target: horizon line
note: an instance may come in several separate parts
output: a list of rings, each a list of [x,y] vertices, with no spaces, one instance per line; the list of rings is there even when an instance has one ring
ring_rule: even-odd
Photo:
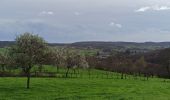
[[[170,41],[142,41],[144,42],[140,41],[142,42],[136,41],[92,41],[88,40],[90,41],[86,40],[88,41],[82,41],[68,42],[53,42],[45,41],[48,43],[52,43],[65,44],[79,43],[82,42],[101,42],[110,43],[108,42],[113,43],[117,43],[115,42],[119,43],[117,42],[128,43],[167,43],[165,42],[169,43],[168,42],[170,43]],[[0,40],[0,42],[14,42],[16,41],[8,40]]]

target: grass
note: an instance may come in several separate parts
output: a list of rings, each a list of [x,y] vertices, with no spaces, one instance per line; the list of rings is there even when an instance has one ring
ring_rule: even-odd
[[[30,89],[26,89],[26,78],[8,77],[1,77],[0,80],[0,100],[152,100],[150,99],[157,100],[169,100],[170,96],[170,79],[165,82],[163,80],[165,79],[153,78],[148,80],[150,81],[144,81],[139,79],[135,80],[134,80],[131,75],[127,76],[127,79],[120,79],[120,74],[116,73],[109,72],[109,79],[106,79],[106,71],[97,70],[93,69],[91,71],[91,76],[89,79],[88,75],[88,71],[80,69],[80,73],[84,73],[83,74],[82,78],[79,74],[78,78],[31,78],[31,87]],[[51,66],[44,66],[43,69],[49,72],[56,72],[58,68]],[[60,74],[65,74],[65,69],[60,69]],[[32,71],[37,70],[35,66],[32,70]],[[70,70],[70,74],[74,71]],[[17,73],[21,70],[16,70]],[[116,79],[118,75],[119,79]]]
[[[169,81],[165,82],[164,83],[162,79],[155,78],[148,80],[150,81],[135,80],[131,78],[132,79],[123,79],[125,80],[120,79],[112,78],[114,79],[98,78],[86,78],[88,77],[80,78],[31,78],[31,87],[32,88],[28,89],[25,88],[26,84],[26,78],[12,78],[8,77],[10,78],[0,78],[0,100],[152,100],[150,99],[157,100],[169,100],[170,96],[170,83]],[[98,72],[100,73],[102,71],[94,70],[95,73]]]

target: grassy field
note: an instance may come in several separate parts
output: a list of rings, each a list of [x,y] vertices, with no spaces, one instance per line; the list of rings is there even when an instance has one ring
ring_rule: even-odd
[[[31,78],[31,87],[30,89],[26,89],[26,78],[8,77],[0,77],[0,100],[152,100],[150,99],[157,100],[170,100],[170,80],[166,80],[164,83],[164,79],[154,78],[148,80],[150,81],[144,81],[139,79],[135,80],[131,76],[127,76],[127,79],[120,79],[120,75],[116,73],[109,72],[109,79],[107,79],[106,75],[107,71],[95,70],[96,69],[91,70],[91,76],[89,79],[88,75],[88,71],[84,69],[84,70],[79,69],[80,73],[82,73],[83,76],[78,75],[78,78]],[[43,70],[45,70],[49,72],[56,72],[58,68],[51,66],[44,66]],[[65,69],[60,69],[60,75],[64,75],[65,73]],[[37,70],[35,66],[32,70],[32,71]],[[15,72],[17,73],[21,70],[17,70]],[[70,73],[73,73],[73,70],[70,70]]]
[[[68,79],[62,78],[31,78],[31,87],[32,88],[28,89],[25,88],[26,78],[0,78],[0,100],[152,100],[150,99],[157,100],[169,100],[170,98],[170,82],[163,82],[163,79],[159,79],[155,78],[148,81],[146,81],[130,79],[123,80],[119,79],[114,79],[88,78],[66,78]]]

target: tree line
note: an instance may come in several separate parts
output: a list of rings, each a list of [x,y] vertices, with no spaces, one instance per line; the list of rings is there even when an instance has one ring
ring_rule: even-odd
[[[94,56],[88,58],[92,60],[88,60],[90,66],[95,66],[96,69],[98,69],[115,72],[121,73],[121,79],[127,78],[126,77],[126,75],[132,75],[135,79],[138,77],[145,77],[148,81],[149,77],[154,77],[166,78],[170,78],[170,48],[166,48],[166,49],[157,50],[145,53],[138,54],[134,55],[127,52],[120,52],[114,55],[112,55],[106,58],[102,58]]]
[[[56,66],[59,71],[59,67],[62,66],[66,68],[67,70],[65,76],[66,77],[68,77],[69,70],[72,68],[76,69],[81,67],[88,68],[88,63],[85,56],[79,53],[77,52],[79,51],[70,50],[66,48],[60,48],[50,47],[48,46],[46,41],[43,38],[33,34],[29,33],[24,33],[24,34],[17,36],[15,40],[15,45],[8,47],[5,53],[0,53],[0,62],[2,70],[3,71],[4,71],[6,70],[4,69],[9,67],[13,69],[17,68],[21,68],[27,78],[27,88],[31,87],[30,86],[31,69],[35,66],[38,66],[40,72],[41,70],[43,65],[51,65]]]

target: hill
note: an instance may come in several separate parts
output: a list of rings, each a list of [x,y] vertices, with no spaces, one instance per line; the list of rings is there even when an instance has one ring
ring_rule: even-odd
[[[146,42],[142,43],[132,42],[102,42],[98,41],[98,42],[93,41],[91,42],[80,42],[72,43],[71,46],[80,47],[87,47],[102,48],[125,48],[134,49],[132,48],[137,49],[137,48],[140,49],[154,49],[165,48],[169,48],[170,46],[170,42]]]
[[[12,45],[16,42],[12,41],[0,41],[0,48],[1,48]]]
[[[69,47],[82,48],[88,48],[103,49],[136,49],[151,50],[161,49],[165,48],[169,48],[170,46],[170,42],[145,42],[141,43],[133,42],[111,42],[95,41],[86,41],[84,42],[67,43],[49,43],[50,46],[65,46]],[[7,46],[13,45],[16,42],[12,41],[0,41],[0,48]]]

